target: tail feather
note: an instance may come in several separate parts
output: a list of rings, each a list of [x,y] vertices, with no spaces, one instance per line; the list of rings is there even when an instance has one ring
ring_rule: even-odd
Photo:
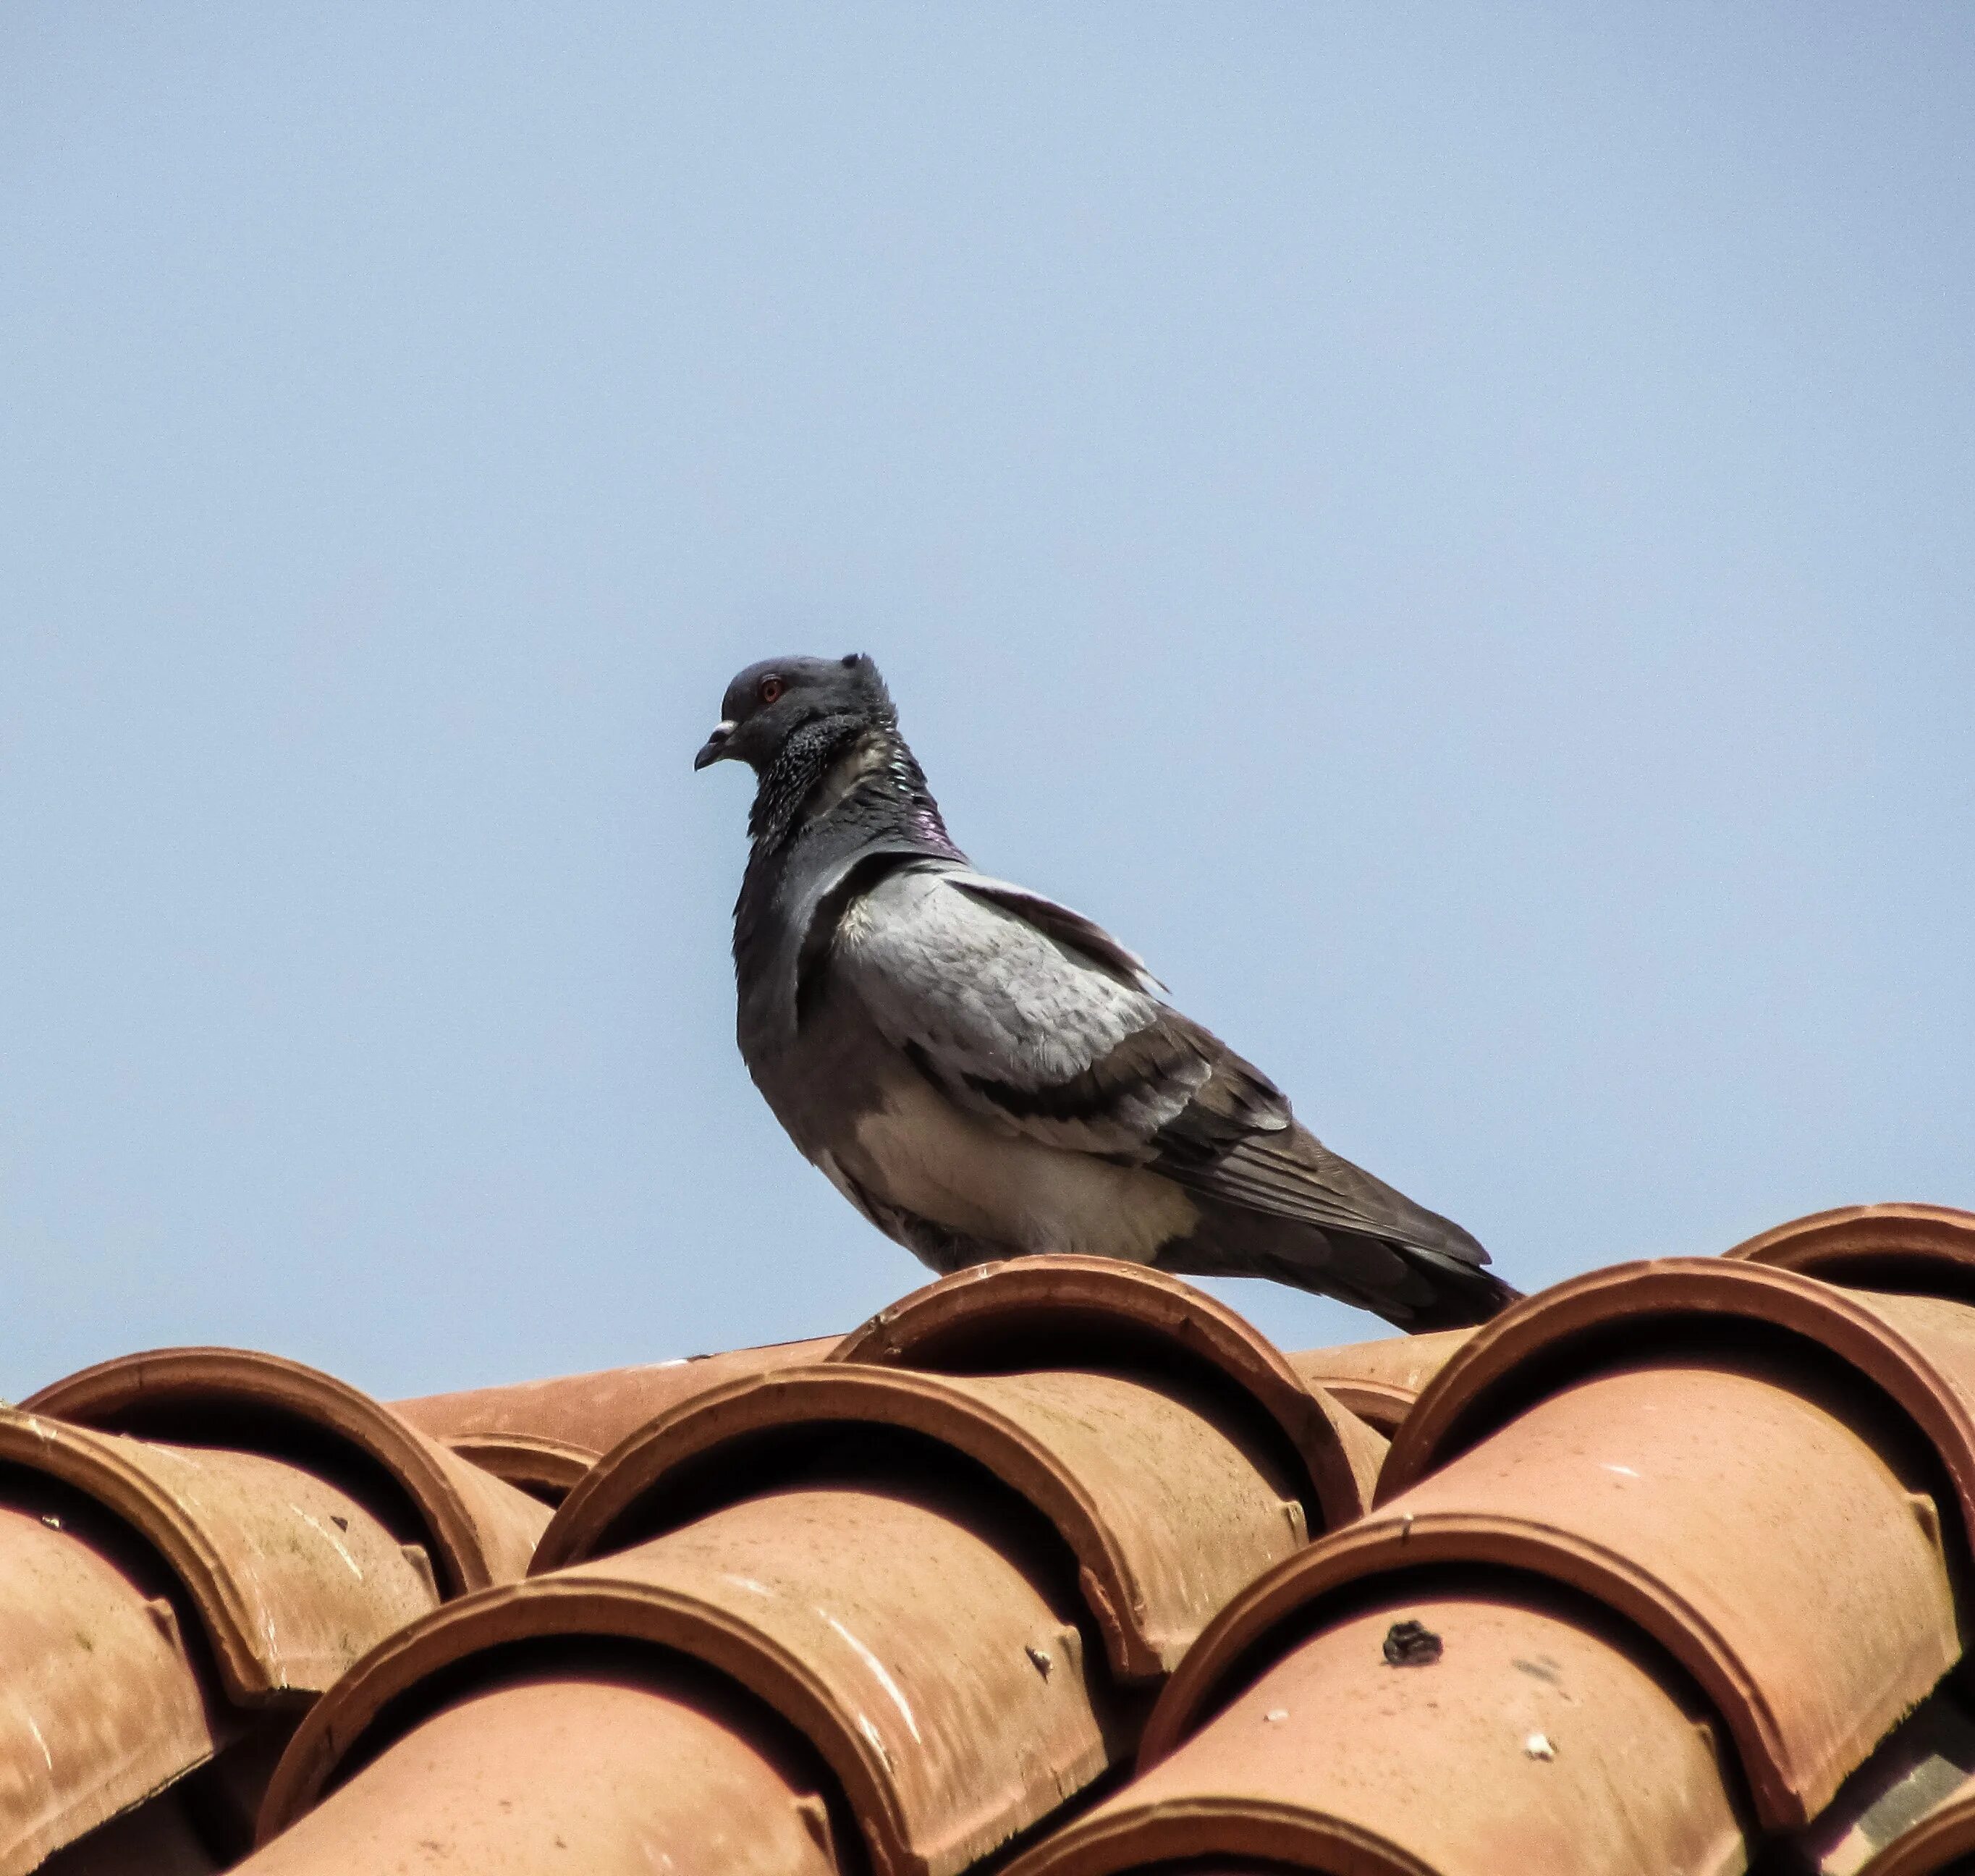
[[[1230,1205],[1201,1204],[1201,1222],[1186,1238],[1162,1248],[1157,1263],[1176,1274],[1250,1276],[1270,1279],[1365,1309],[1404,1330],[1415,1333],[1475,1326],[1490,1319],[1520,1298],[1520,1292],[1480,1264],[1380,1237]]]

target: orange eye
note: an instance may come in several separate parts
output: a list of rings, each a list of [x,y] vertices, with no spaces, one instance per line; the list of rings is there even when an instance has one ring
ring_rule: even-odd
[[[778,675],[769,675],[761,679],[758,687],[758,696],[762,705],[770,705],[774,703],[784,692],[784,685]]]

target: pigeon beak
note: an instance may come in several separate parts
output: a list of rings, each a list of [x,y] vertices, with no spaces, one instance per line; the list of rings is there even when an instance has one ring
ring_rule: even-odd
[[[717,724],[694,758],[693,767],[695,772],[729,756],[728,744],[735,727],[733,721],[724,721]]]

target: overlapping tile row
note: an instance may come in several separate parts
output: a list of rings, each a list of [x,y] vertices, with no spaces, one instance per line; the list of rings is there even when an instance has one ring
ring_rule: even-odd
[[[1780,1227],[1720,1257],[1631,1264],[1559,1285],[1484,1329],[1281,1355],[1232,1313],[1175,1280],[1092,1260],[1034,1260],[963,1273],[913,1294],[846,1336],[380,1407],[334,1382],[265,1357],[169,1351],[85,1372],[0,1425],[0,1771],[12,1872],[121,1809],[48,1865],[51,1876],[202,1876],[229,1866],[258,1804],[251,1876],[422,1868],[955,1876],[985,1858],[1006,1876],[1583,1871],[1925,1876],[1975,1859],[1975,1720],[1957,1677],[1975,1523],[1975,1216],[1916,1205],[1848,1208]]]
[[[1424,1388],[1475,1332],[1464,1329],[1413,1336],[1396,1335],[1369,1342],[1289,1353],[1286,1358],[1298,1375],[1389,1439],[1408,1414]]]
[[[1830,1876],[1851,1876],[1872,1832],[1816,1831],[1820,1812],[1960,1659],[1975,1498],[1975,1307],[1963,1296],[1975,1217],[1911,1206],[1830,1214],[1768,1234],[1726,1259],[1673,1259],[1599,1271],[1529,1299],[1467,1339],[1438,1370],[1398,1429],[1370,1514],[1276,1566],[1233,1600],[1186,1658],[1147,1723],[1136,1779],[1019,1858],[1010,1876],[1116,1876],[1201,1858],[1313,1871],[1471,1876],[1527,1868],[1727,1874],[1781,1847]]]
[[[350,1870],[353,1843],[378,1868],[435,1842],[469,1867],[499,1839],[504,1869],[559,1868],[579,1829],[590,1868],[853,1869],[951,1876],[1044,1821],[1129,1756],[1153,1695],[1208,1621],[1254,1576],[1362,1514],[1385,1446],[1230,1311],[1176,1280],[1109,1262],[1063,1257],[987,1267],[929,1286],[808,1362],[732,1365],[720,1385],[681,1394],[618,1442],[573,1486],[543,1537],[528,1580],[469,1595],[413,1622],[375,1651],[304,1720],[270,1786],[252,1876]],[[603,1774],[583,1769],[582,1737],[642,1702]],[[680,1753],[711,1766],[703,1793],[682,1783]],[[557,1437],[511,1414],[499,1430],[510,1437]],[[641,1756],[628,1742],[644,1733],[687,1743]],[[573,1820],[570,1780],[590,1795]]]
[[[483,1467],[551,1502],[559,1502],[584,1470],[620,1440],[671,1408],[737,1378],[823,1360],[842,1339],[831,1336],[568,1376],[410,1398],[393,1403],[394,1411],[409,1424]]]
[[[1794,1845],[1798,1866],[1823,1876],[1940,1876],[1975,1867],[1975,1709],[1964,1667],[1904,1722]],[[1727,1253],[1731,1258],[1802,1273],[1881,1299],[1902,1296],[1907,1325],[1931,1337],[1945,1378],[1967,1407],[1975,1398],[1975,1355],[1968,1352],[1970,1313],[1929,1307],[1924,1298],[1975,1305],[1975,1214],[1946,1207],[1904,1203],[1839,1208],[1793,1221],[1746,1241]]]
[[[298,1365],[242,1351],[167,1350],[87,1369],[0,1413],[0,1874],[16,1876],[205,1765],[196,1790],[120,1828],[129,1868],[222,1867],[246,1846],[265,1778],[299,1713],[377,1643],[451,1595],[521,1575],[547,1519],[547,1509],[412,1429],[356,1390]]]

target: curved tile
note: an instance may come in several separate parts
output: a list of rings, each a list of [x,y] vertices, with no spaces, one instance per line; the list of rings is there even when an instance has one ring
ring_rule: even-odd
[[[984,1467],[1047,1518],[1075,1554],[1085,1595],[1119,1677],[1147,1680],[1171,1671],[1212,1615],[1257,1573],[1298,1549],[1305,1539],[1304,1510],[1270,1454],[1244,1447],[1241,1416],[1211,1418],[1148,1383],[1103,1373],[1051,1372],[976,1378],[830,1363],[738,1382],[662,1418],[626,1441],[587,1476],[544,1535],[534,1574],[593,1557],[697,1514],[709,1501],[761,1490],[763,1440],[776,1434],[810,1446],[844,1426],[888,1427],[935,1441]]]
[[[449,1443],[463,1438],[519,1437],[550,1441],[597,1456],[657,1415],[739,1378],[823,1360],[840,1338],[822,1337],[604,1371],[415,1398],[392,1403],[393,1410],[414,1428]]]
[[[1549,1395],[1355,1526],[1277,1570],[1233,1603],[1181,1667],[1148,1726],[1143,1750],[1149,1759],[1170,1750],[1273,1629],[1369,1574],[1432,1564],[1487,1566],[1526,1572],[1578,1589],[1638,1626],[1685,1668],[1723,1716],[1766,1825],[1797,1827],[1822,1807],[1881,1737],[1959,1659],[1962,1639],[1936,1510],[1832,1397],[1821,1405],[1763,1375],[1669,1362],[1602,1373]]]
[[[520,1639],[601,1636],[649,1642],[702,1662],[765,1702],[812,1744],[845,1793],[877,1871],[949,1876],[1050,1811],[1105,1769],[1117,1733],[1101,1677],[1086,1674],[1082,1637],[1070,1607],[1015,1562],[1020,1538],[997,1527],[966,1491],[926,1480],[909,1500],[894,1485],[786,1489],[721,1508],[692,1524],[607,1558],[462,1599],[388,1641],[305,1717],[271,1788],[262,1827],[268,1836],[314,1805],[397,1697],[444,1667]]]
[[[554,1509],[593,1465],[597,1455],[584,1448],[547,1437],[515,1434],[466,1434],[446,1439],[449,1451]]]
[[[180,1642],[171,1606],[50,1514],[0,1506],[0,1872],[15,1876],[209,1759],[219,1743],[196,1674]]]
[[[1271,1422],[1303,1464],[1327,1529],[1362,1514],[1384,1458],[1384,1438],[1319,1388],[1307,1385],[1281,1352],[1231,1309],[1176,1277],[1112,1260],[1076,1256],[1034,1256],[970,1268],[941,1279],[887,1307],[834,1346],[829,1361],[913,1368],[960,1375],[1150,1363],[1164,1376],[1190,1372],[1210,1379]]]
[[[1382,1504],[1500,1428],[1533,1398],[1598,1367],[1641,1354],[1748,1335],[1778,1350],[1802,1352],[1806,1386],[1814,1370],[1847,1369],[1869,1385],[1856,1397],[1882,1402],[1937,1457],[1954,1503],[1943,1507],[1975,1541],[1975,1341],[1960,1332],[1975,1327],[1975,1315],[1936,1299],[1868,1296],[1783,1270],[1722,1259],[1668,1259],[1614,1267],[1567,1281],[1520,1303],[1474,1333],[1428,1385],[1393,1442],[1377,1491]]]
[[[541,1503],[412,1428],[360,1390],[308,1366],[261,1352],[215,1348],[180,1348],[121,1357],[86,1368],[43,1388],[23,1404],[25,1410],[106,1431],[264,1454],[324,1471],[406,1539],[426,1544],[441,1585],[451,1594],[521,1575],[547,1517]]]
[[[313,1810],[237,1867],[246,1876],[350,1876],[350,1872],[434,1867],[524,1876],[642,1876],[668,1871],[730,1876],[836,1876],[826,1806],[735,1701],[713,1699],[655,1665],[647,1681],[528,1675],[475,1691],[415,1725]]]
[[[1285,1359],[1306,1385],[1319,1388],[1389,1440],[1428,1382],[1475,1332],[1470,1328],[1410,1336],[1400,1334],[1360,1343],[1288,1352]]]
[[[62,1483],[92,1500],[139,1536],[184,1587],[199,1616],[228,1698],[251,1705],[288,1694],[318,1693],[334,1683],[369,1647],[435,1604],[430,1579],[393,1536],[360,1504],[307,1470],[252,1454],[156,1444],[12,1410],[0,1413],[0,1464]]]
[[[1176,1866],[1228,1870],[1251,1858],[1273,1869],[1369,1876],[1501,1876],[1505,1871],[1570,1871],[1576,1876],[1733,1876],[1745,1867],[1746,1848],[1712,1737],[1645,1664],[1584,1628],[1531,1586],[1531,1602],[1371,1585],[1371,1601],[1294,1647],[1172,1755],[1017,1860],[1006,1876],[1111,1876]],[[1439,1639],[1443,1653],[1432,1665],[1392,1667],[1383,1644],[1396,1620],[1418,1621]]]
[[[1825,1280],[1869,1290],[1934,1294],[1975,1304],[1975,1213],[1948,1207],[1900,1203],[1842,1207],[1791,1221],[1743,1242],[1723,1254],[1729,1258],[1792,1270]]]

